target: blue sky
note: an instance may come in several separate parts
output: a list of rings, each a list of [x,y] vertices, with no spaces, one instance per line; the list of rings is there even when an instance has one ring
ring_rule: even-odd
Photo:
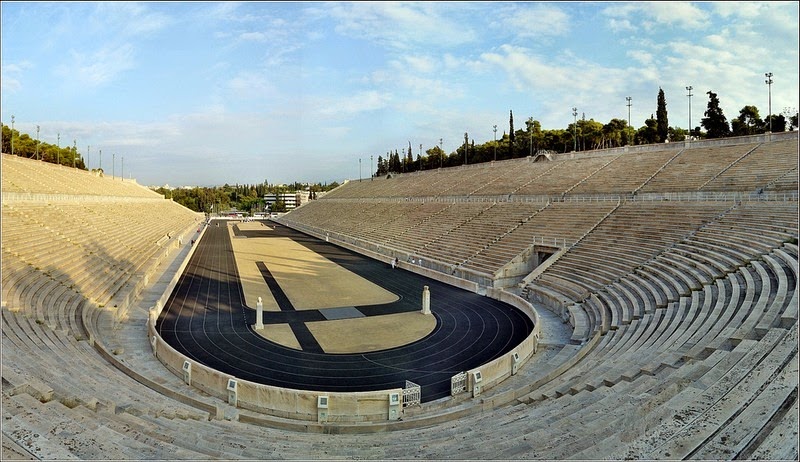
[[[2,2],[2,122],[34,136],[38,124],[42,141],[72,145],[73,139],[92,168],[98,167],[100,150],[105,171],[124,157],[125,174],[146,185],[214,185],[244,183],[330,182],[369,176],[370,158],[413,144],[415,155],[439,143],[440,137],[448,154],[458,147],[465,131],[479,144],[508,130],[509,110],[513,110],[517,129],[532,115],[546,129],[566,128],[573,120],[572,109],[602,123],[629,116],[626,97],[632,97],[631,122],[637,128],[656,110],[658,87],[664,88],[670,126],[688,126],[687,84],[692,86],[692,125],[698,126],[712,89],[729,121],[746,105],[754,105],[766,116],[769,95],[764,72],[773,72],[772,113],[798,107],[798,2],[713,2],[709,3],[575,2],[300,2],[188,3]]]

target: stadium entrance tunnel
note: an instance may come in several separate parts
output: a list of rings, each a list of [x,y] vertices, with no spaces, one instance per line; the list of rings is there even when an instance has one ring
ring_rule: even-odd
[[[566,247],[560,247],[558,242],[543,244],[533,244],[526,250],[512,260],[497,272],[492,282],[494,287],[500,289],[518,286],[524,286],[529,279],[538,274],[558,259],[564,251]]]
[[[467,291],[364,256],[280,225],[260,222],[249,227],[222,220],[207,227],[187,258],[186,266],[159,312],[150,330],[156,356],[174,372],[185,379],[187,362],[192,372],[187,382],[207,392],[228,400],[227,381],[237,380],[237,405],[277,415],[313,420],[318,418],[317,397],[323,393],[331,399],[325,418],[374,420],[390,414],[389,402],[380,398],[403,392],[409,383],[421,387],[421,402],[435,401],[460,392],[475,392],[469,379],[460,390],[454,391],[452,379],[460,374],[483,376],[477,390],[485,390],[514,373],[533,353],[538,342],[538,316],[527,301],[506,292],[490,288],[486,296]],[[344,276],[364,282],[359,291],[371,285],[393,296],[359,305],[360,293],[346,295],[340,283]],[[264,331],[255,330],[257,307],[248,305],[242,277],[247,276],[253,291],[255,269],[262,279],[261,286]],[[254,247],[260,240],[273,247],[269,256],[250,248],[254,272],[243,275],[237,260],[249,250],[239,246],[241,240]],[[429,287],[430,314],[421,313],[424,286]],[[363,402],[380,400],[377,410]],[[550,253],[540,249],[535,258],[544,258]],[[358,404],[343,405],[362,398]],[[349,295],[352,303],[342,302]]]

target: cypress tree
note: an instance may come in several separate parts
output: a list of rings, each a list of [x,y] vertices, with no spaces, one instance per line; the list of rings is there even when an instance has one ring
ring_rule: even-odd
[[[509,135],[509,158],[513,158],[514,157],[513,152],[514,154],[514,143],[515,139],[513,119],[513,111],[510,110],[510,118],[509,122],[510,126]]]
[[[656,142],[666,142],[668,138],[669,125],[668,120],[665,97],[663,89],[659,88],[657,103],[657,110],[656,114],[657,126],[657,133]]]

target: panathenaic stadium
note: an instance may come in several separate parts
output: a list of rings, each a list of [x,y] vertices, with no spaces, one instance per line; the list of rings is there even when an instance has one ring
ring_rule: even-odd
[[[798,131],[752,136],[547,155],[352,181],[272,221],[209,220],[134,182],[2,154],[2,460],[276,459],[711,459],[798,460]]]

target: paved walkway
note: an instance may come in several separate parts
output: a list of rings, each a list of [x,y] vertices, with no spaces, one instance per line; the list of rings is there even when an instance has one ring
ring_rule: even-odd
[[[237,230],[232,239],[224,220],[218,228],[214,220],[207,231],[163,312],[157,326],[163,338],[182,353],[213,368],[246,380],[295,389],[352,392],[402,387],[409,380],[422,386],[423,402],[449,396],[451,376],[489,361],[510,351],[528,335],[532,327],[527,317],[509,305],[386,265],[279,225],[271,224],[260,230]],[[281,311],[264,311],[264,325],[281,325],[283,337],[296,339],[283,343],[266,339],[251,327],[255,322],[255,311],[247,307],[232,244],[233,239],[288,239],[336,265],[336,271],[345,270],[395,296],[395,302],[341,307],[338,298],[327,308],[296,310],[286,293],[305,291],[317,299],[327,294],[324,273],[312,278],[302,272],[277,284],[264,282]],[[385,348],[356,341],[364,336],[394,338],[396,332],[408,331],[401,316],[427,317],[420,313],[422,289],[426,284],[430,288],[432,317],[437,322],[429,334],[416,333],[401,344]],[[259,270],[273,271],[265,257]],[[318,265],[317,270],[323,272],[327,265]]]

